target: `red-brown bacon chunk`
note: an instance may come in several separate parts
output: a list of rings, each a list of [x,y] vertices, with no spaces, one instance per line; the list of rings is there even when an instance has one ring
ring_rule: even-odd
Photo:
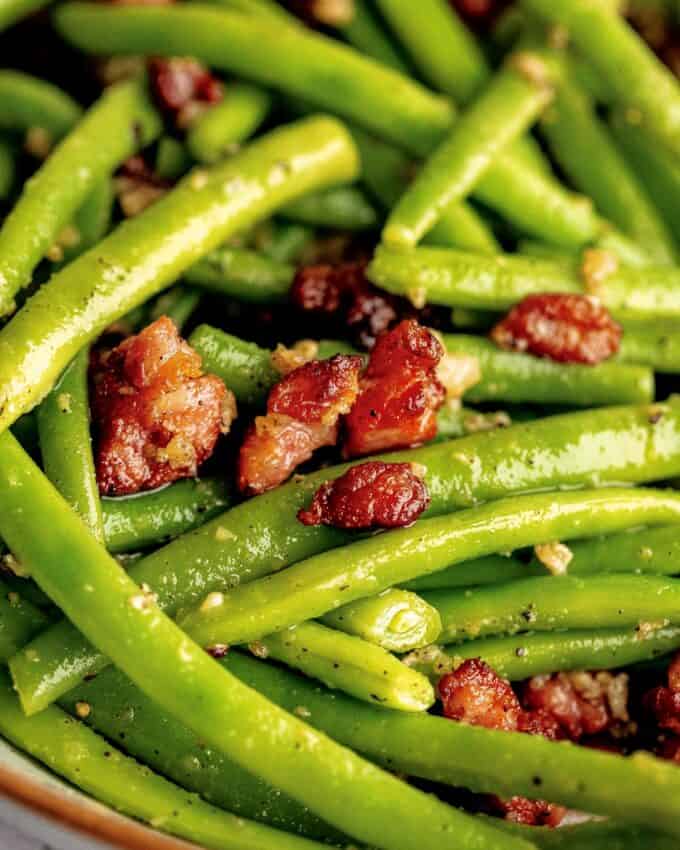
[[[392,528],[410,526],[429,505],[430,498],[420,470],[408,463],[389,463],[374,461],[357,465],[335,480],[323,484],[315,494],[309,507],[298,512],[298,519],[305,525],[327,525],[347,529]]]
[[[183,57],[151,58],[148,63],[150,85],[159,108],[167,114],[181,127],[187,127],[196,116],[205,108],[220,102],[223,96],[223,88],[221,82],[204,66],[194,59]]]
[[[310,362],[290,372],[271,390],[267,404],[267,415],[256,418],[240,449],[238,478],[240,491],[250,494],[258,494],[277,486],[286,480],[298,465],[309,459],[317,448],[336,444],[338,438],[340,417],[348,412],[357,397],[362,358],[358,356],[338,355],[328,360]]]
[[[560,362],[594,365],[609,358],[618,351],[622,330],[602,304],[590,295],[547,293],[528,296],[515,306],[501,322],[495,326],[490,335],[496,344],[505,349],[533,354]]]
[[[669,666],[667,676],[667,685],[657,686],[644,695],[644,704],[648,712],[652,714],[660,728],[680,735],[680,652],[674,656]],[[673,760],[680,760],[676,751],[678,747],[673,745]]]
[[[548,715],[541,711],[531,712],[524,711],[510,683],[502,678],[488,665],[480,659],[469,659],[440,680],[438,688],[443,705],[444,716],[457,721],[504,731],[518,731],[530,734],[540,734],[552,739],[560,737],[556,724]],[[567,812],[563,807],[541,800],[534,800],[519,796],[503,799],[493,796],[488,801],[492,811],[502,815],[505,819],[529,825],[557,826]]]
[[[433,334],[414,320],[404,320],[391,330],[379,337],[371,353],[369,363],[361,381],[361,392],[346,420],[345,456],[352,457],[393,449],[417,446],[435,437],[437,429],[437,412],[445,401],[446,393],[436,374],[436,368],[444,353],[442,346]]]
[[[168,317],[162,317],[138,334],[125,340],[115,350],[94,354],[92,368],[92,411],[98,434],[96,469],[99,487],[102,494],[123,495],[154,488],[178,479],[195,475],[198,468],[212,453],[219,435],[228,431],[236,412],[234,398],[218,377],[203,374],[200,357],[179,335],[174,323]]]

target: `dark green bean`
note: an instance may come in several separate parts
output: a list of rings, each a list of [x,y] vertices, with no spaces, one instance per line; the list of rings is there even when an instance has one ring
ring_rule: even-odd
[[[376,60],[382,64],[408,75],[410,71],[404,59],[384,30],[371,8],[369,0],[354,0],[354,9],[350,22],[338,25],[338,29],[349,43],[362,53]]]
[[[175,181],[179,179],[188,171],[192,164],[191,159],[183,143],[170,136],[162,136],[158,143],[155,162],[155,170],[158,176],[164,180]]]
[[[15,150],[9,141],[4,138],[0,138],[0,201],[4,201],[9,197],[15,182]]]
[[[239,248],[221,247],[208,254],[187,270],[183,277],[191,284],[219,294],[255,303],[268,303],[281,301],[286,298],[295,273],[295,268],[287,263],[275,261],[255,252]]]
[[[370,230],[378,224],[378,214],[360,189],[353,186],[342,186],[305,196],[283,206],[279,211],[280,217],[311,226],[354,231]]]
[[[4,105],[0,115],[0,128],[25,133],[31,129],[38,128],[47,134],[46,141],[48,147],[69,132],[81,116],[82,111],[79,105],[59,88],[48,82],[18,71],[4,69],[0,71],[0,101]]]
[[[21,595],[19,591],[13,589],[0,580],[0,662],[4,663],[10,658],[35,635],[46,628],[50,621],[48,616]]]
[[[200,303],[203,293],[198,289],[181,285],[172,288],[158,298],[152,306],[149,316],[150,320],[154,320],[162,316],[170,317],[180,332]]]

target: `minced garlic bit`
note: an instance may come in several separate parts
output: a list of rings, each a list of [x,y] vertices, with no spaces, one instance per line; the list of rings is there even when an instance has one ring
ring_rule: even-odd
[[[447,353],[442,358],[436,368],[437,377],[445,389],[449,400],[459,400],[469,388],[479,383],[482,377],[481,369],[478,358],[470,355]]]
[[[75,703],[75,710],[76,714],[79,718],[84,719],[88,717],[91,713],[91,708],[90,704],[84,701],[79,701]]]
[[[349,24],[353,21],[356,10],[354,0],[314,0],[312,7],[312,13],[315,20],[322,24],[339,27]]]
[[[52,150],[53,140],[51,134],[44,128],[35,126],[28,129],[26,135],[24,143],[24,147],[27,152],[38,159],[46,159]]]
[[[232,423],[237,417],[238,412],[236,398],[234,394],[231,390],[227,389],[222,404],[220,426],[220,432],[224,435],[228,434],[231,428]]]
[[[406,294],[408,299],[415,309],[422,309],[426,306],[427,294],[427,289],[424,287],[415,287],[408,290]]]
[[[48,260],[54,263],[60,263],[64,258],[64,252],[62,246],[57,243],[53,243],[47,250],[45,255]]]
[[[208,594],[200,606],[200,611],[205,612],[220,606],[224,603],[224,594],[216,591]]]
[[[217,528],[214,536],[216,541],[223,543],[232,540],[236,539],[236,535],[231,531],[223,526],[219,525]]]
[[[17,576],[24,578],[29,576],[30,574],[22,565],[20,561],[11,553],[8,553],[2,556],[2,564],[3,568]]]
[[[197,169],[192,172],[189,182],[192,189],[197,190],[203,189],[207,185],[209,180],[207,171],[201,169]]]
[[[530,83],[540,88],[549,88],[552,84],[550,69],[547,63],[538,55],[530,52],[522,51],[518,51],[512,55],[508,62],[508,66],[516,71],[526,80]]]
[[[586,292],[597,296],[601,286],[610,276],[619,270],[619,261],[616,255],[610,251],[591,248],[585,250],[582,257],[581,274],[585,287]]]
[[[157,594],[153,592],[147,584],[143,583],[141,586],[141,593],[131,596],[128,600],[129,605],[136,610],[147,611],[153,608],[157,601]]]
[[[75,247],[81,242],[81,233],[74,225],[68,225],[60,231],[56,241],[59,245],[65,248]]]
[[[139,178],[123,175],[114,178],[114,186],[119,203],[125,217],[132,218],[144,210],[165,194],[166,190],[164,187],[140,180]]]
[[[665,618],[665,619],[654,621],[646,621],[638,623],[635,629],[636,633],[636,638],[639,640],[645,640],[653,636],[655,632],[659,631],[669,625],[669,620]]]
[[[60,412],[65,413],[72,413],[72,397],[70,393],[60,393],[57,397],[57,405]]]
[[[269,656],[269,650],[264,644],[259,641],[254,641],[248,645],[250,652],[258,658],[263,659],[267,659]]]
[[[310,718],[311,714],[310,710],[304,706],[297,706],[293,713],[302,718]]]
[[[431,668],[436,675],[440,676],[452,671],[457,665],[454,659],[445,652],[442,646],[433,644],[422,648],[414,650],[400,660],[408,666],[414,668],[426,667]]]
[[[271,355],[271,362],[273,367],[282,375],[286,375],[309,362],[317,359],[319,346],[316,341],[308,339],[304,339],[295,343],[291,349],[279,343]]]
[[[464,420],[464,428],[467,433],[476,433],[482,431],[487,431],[509,427],[512,423],[511,417],[504,411],[499,411],[492,413],[483,413],[475,412],[465,415]]]
[[[548,570],[552,574],[557,576],[566,574],[569,564],[573,557],[572,551],[565,545],[559,542],[553,542],[534,546],[534,551],[537,558]]]

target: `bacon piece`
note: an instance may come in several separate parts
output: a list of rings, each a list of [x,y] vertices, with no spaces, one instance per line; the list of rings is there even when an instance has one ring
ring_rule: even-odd
[[[126,160],[119,170],[114,180],[114,187],[122,212],[126,218],[134,217],[161,197],[171,185],[168,181],[162,179],[145,160],[142,155],[135,155]]]
[[[510,5],[511,0],[450,0],[450,4],[461,16],[465,20],[467,24],[479,30],[489,30],[495,22],[506,8]]]
[[[680,734],[680,653],[676,653],[669,666],[667,674],[667,685],[655,687],[644,695],[643,700],[644,706],[649,713],[653,715],[660,728]]]
[[[500,678],[492,668],[480,659],[468,659],[452,672],[444,676],[439,682],[438,689],[443,705],[444,714],[447,718],[492,729],[511,731],[517,730],[520,716],[522,711],[519,701],[509,682]]]
[[[267,416],[256,418],[241,447],[239,457],[239,489],[250,494],[258,494],[277,486],[287,479],[299,464],[309,459],[317,448],[336,444],[338,438],[340,417],[349,411],[356,398],[359,388],[359,373],[362,367],[362,357],[338,355],[328,360],[310,362],[290,372],[270,392],[267,405]]]
[[[316,492],[309,507],[298,512],[298,519],[305,525],[328,525],[340,528],[357,529],[406,527],[412,524],[429,505],[430,499],[425,483],[411,463],[386,463],[377,461],[364,463],[354,467],[334,481],[324,483]]]
[[[180,337],[174,324],[168,317],[162,317],[138,334],[125,340],[112,351],[94,355],[92,369],[92,411],[99,435],[96,456],[97,481],[102,494],[126,495],[157,487],[175,480],[195,475],[197,469],[212,453],[220,432],[226,433],[235,415],[235,400],[219,378],[202,373],[200,356]]]
[[[520,796],[514,796],[506,800],[496,797],[492,798],[492,808],[503,816],[505,820],[529,826],[536,826],[555,827],[560,824],[567,812],[565,807],[542,800],[535,800]]]
[[[444,353],[442,346],[433,334],[414,320],[404,320],[393,329],[379,337],[371,353],[369,363],[361,381],[361,392],[346,421],[345,457],[352,457],[393,449],[417,446],[435,437],[437,430],[437,412],[446,399],[446,392],[436,374],[436,368]]]
[[[187,127],[196,116],[206,108],[221,101],[223,97],[223,88],[221,82],[204,66],[193,58],[151,58],[148,63],[149,78],[152,91],[160,108],[170,116],[179,127]]]
[[[561,362],[594,365],[607,359],[618,351],[622,330],[597,299],[586,295],[548,293],[528,296],[515,306],[501,322],[491,330],[491,338],[500,348],[529,353]]]

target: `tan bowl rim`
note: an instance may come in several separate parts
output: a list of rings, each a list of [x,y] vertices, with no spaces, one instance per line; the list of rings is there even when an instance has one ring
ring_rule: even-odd
[[[39,781],[31,779],[21,772],[0,764],[0,794],[57,823],[71,828],[93,838],[105,841],[124,850],[196,850],[196,845],[160,833],[104,808],[88,806],[77,799],[68,799]]]

